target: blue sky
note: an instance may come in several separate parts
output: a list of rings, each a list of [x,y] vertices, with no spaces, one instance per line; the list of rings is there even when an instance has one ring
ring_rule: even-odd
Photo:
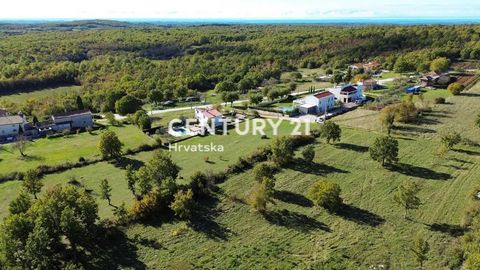
[[[199,19],[203,18],[258,19],[296,19],[371,18],[403,18],[407,17],[436,18],[452,17],[461,18],[480,18],[480,0],[354,0],[229,0],[99,0],[79,0],[75,1],[65,0],[8,0],[2,2],[0,10],[0,19],[71,18],[79,18],[83,19],[100,18],[108,19],[117,18],[186,18]]]

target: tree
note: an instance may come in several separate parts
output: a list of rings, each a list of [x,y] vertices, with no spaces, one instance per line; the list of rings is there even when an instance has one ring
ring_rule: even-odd
[[[387,134],[390,135],[391,131],[391,130],[394,126],[395,114],[396,113],[393,107],[389,106],[388,106],[383,109],[382,110],[379,117],[380,117],[380,121],[383,127],[387,130]]]
[[[249,99],[250,103],[255,104],[253,105],[257,105],[263,101],[263,96],[260,94],[256,94],[252,92],[250,92],[249,95]]]
[[[239,97],[238,93],[234,92],[223,92],[222,95],[222,99],[225,103],[230,102],[231,104],[231,106],[233,106],[233,102],[239,99]]]
[[[23,213],[19,214],[10,213],[6,218],[2,226],[2,233],[0,237],[1,247],[8,265],[15,269],[54,269],[66,262],[75,261],[79,246],[86,247],[97,234],[98,208],[93,198],[85,191],[80,191],[72,186],[56,186],[51,189],[40,199],[34,201],[29,209]]]
[[[456,82],[449,84],[449,87],[448,85],[447,89],[452,95],[457,95],[461,93],[464,89],[464,88],[463,84]]]
[[[418,236],[414,241],[412,249],[411,249],[417,262],[419,263],[420,267],[420,269],[423,269],[424,262],[428,259],[427,255],[430,249],[429,243],[420,236]]]
[[[101,190],[101,195],[102,199],[107,200],[108,204],[111,205],[111,195],[112,189],[107,179],[103,179],[101,182],[100,186]]]
[[[398,162],[398,141],[390,136],[380,137],[375,139],[374,143],[369,149],[370,155],[372,159],[379,162],[384,166],[387,164],[392,164]]]
[[[297,84],[293,82],[289,84],[289,89],[288,87],[289,92],[294,92],[297,88]]]
[[[302,79],[302,74],[299,72],[292,72],[290,75],[290,79],[293,80],[293,81]]]
[[[238,89],[236,84],[230,81],[223,81],[219,83],[215,86],[215,90],[217,93],[226,92],[236,92]]]
[[[32,201],[30,196],[25,190],[21,190],[19,195],[13,200],[10,202],[9,207],[9,212],[12,214],[17,214],[26,213],[31,206],[32,205]]]
[[[338,141],[340,140],[341,136],[341,129],[339,125],[331,121],[326,121],[322,126],[320,129],[320,137],[325,138],[327,143]]]
[[[430,70],[435,72],[440,73],[447,71],[450,65],[450,63],[448,59],[444,57],[440,57],[442,58],[437,58],[432,61],[430,65]]]
[[[112,112],[109,112],[105,113],[105,119],[107,119],[108,123],[113,126],[115,126],[119,123],[118,122],[115,118],[115,116]]]
[[[302,151],[302,155],[305,161],[311,163],[313,160],[315,156],[315,150],[313,145],[307,145]]]
[[[340,196],[341,190],[339,185],[333,182],[326,180],[319,180],[310,187],[308,193],[310,198],[316,206],[319,206],[331,211],[338,209],[342,205],[342,200]]]
[[[83,110],[84,108],[83,100],[82,100],[81,96],[77,96],[76,99],[76,105],[78,110]]]
[[[122,144],[119,139],[117,135],[113,131],[107,130],[101,134],[100,141],[98,147],[102,156],[104,159],[117,158],[121,156],[122,154],[121,147],[122,149]]]
[[[155,90],[151,90],[148,94],[148,98],[149,102],[153,103],[156,107],[161,101],[162,103],[164,96],[162,91],[157,89],[153,89]]]
[[[272,143],[271,148],[272,153],[271,158],[273,162],[279,166],[284,166],[288,164],[292,159],[293,161],[294,151],[293,144],[291,139],[285,136],[281,137],[277,137]]]
[[[152,124],[152,120],[151,119],[147,114],[143,113],[137,120],[136,124],[140,129],[145,130],[150,129]]]
[[[238,82],[238,88],[242,93],[246,93],[249,90],[255,87],[254,83],[251,79],[247,78],[244,78]]]
[[[251,207],[260,212],[265,211],[267,206],[267,202],[272,201],[274,193],[275,179],[267,177],[263,177],[261,181],[256,183],[250,192],[248,196],[247,200]]]
[[[176,213],[174,214],[180,218],[185,219],[186,219],[191,217],[194,206],[193,193],[191,189],[189,189],[185,191],[184,190],[180,190],[176,193],[175,193],[173,202],[170,204],[170,208]]]
[[[128,188],[131,192],[133,196],[139,200],[136,190],[136,183],[137,181],[134,168],[133,167],[130,163],[126,168],[126,174],[127,186]]]
[[[125,202],[123,202],[120,206],[113,209],[114,216],[115,216],[117,220],[117,224],[122,225],[124,225],[128,223],[129,219],[128,212],[126,208]]]
[[[452,149],[453,147],[461,142],[461,135],[458,133],[454,131],[443,135],[441,137],[442,146],[448,151]]]
[[[410,181],[405,181],[399,186],[394,194],[394,201],[399,205],[404,208],[404,219],[407,219],[408,211],[414,209],[418,209],[421,204],[419,197],[417,195],[420,190],[420,186],[416,182]]]
[[[17,150],[18,150],[21,156],[24,157],[26,156],[25,152],[28,146],[29,146],[29,141],[22,135],[18,135],[20,136],[17,136],[16,140],[12,145],[12,149]]]
[[[41,176],[38,171],[34,169],[31,169],[26,171],[23,182],[23,186],[27,192],[33,195],[35,199],[37,199],[37,195],[41,190],[43,186],[43,184],[41,181]]]
[[[342,73],[341,73],[337,71],[336,70],[333,74],[331,81],[331,82],[335,84],[339,84],[339,83],[343,82],[343,77]]]
[[[274,164],[264,163],[259,163],[253,168],[253,172],[254,178],[255,180],[260,183],[265,177],[269,178],[273,178],[275,173],[277,169],[275,165]]]
[[[142,102],[138,99],[130,95],[127,95],[122,97],[122,98],[115,102],[115,110],[118,114],[123,115],[130,114],[128,113],[133,113],[140,109],[142,105]]]

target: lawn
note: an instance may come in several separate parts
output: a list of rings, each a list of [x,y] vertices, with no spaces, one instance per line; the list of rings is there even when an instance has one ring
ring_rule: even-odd
[[[33,98],[39,99],[46,98],[54,98],[57,96],[73,93],[77,93],[81,91],[81,86],[68,86],[52,88],[48,88],[34,91],[24,92],[9,95],[5,95],[0,97],[0,101],[6,101],[21,104],[25,103],[28,99]]]
[[[192,174],[200,170],[205,171],[223,171],[227,166],[236,162],[239,158],[251,153],[259,147],[270,144],[272,136],[272,128],[266,128],[267,139],[261,139],[261,135],[250,135],[242,136],[231,130],[228,135],[213,135],[202,137],[196,137],[178,144],[183,146],[200,145],[208,145],[212,143],[223,146],[225,152],[189,152],[182,148],[176,148],[181,151],[171,151],[172,157],[181,168],[180,182],[186,182]],[[152,152],[143,152],[132,156],[128,156],[118,164],[103,162],[80,168],[75,168],[65,172],[45,176],[44,180],[45,186],[44,190],[59,183],[66,183],[68,179],[74,178],[83,183],[86,188],[95,190],[94,194],[98,196],[100,180],[105,179],[109,180],[114,190],[112,202],[117,206],[123,202],[130,203],[132,198],[126,186],[124,166],[128,163],[133,164],[143,164],[152,158]],[[0,218],[5,216],[9,203],[18,193],[21,182],[17,181],[12,181],[0,184]],[[63,154],[73,152],[65,150],[68,145],[86,145],[87,141],[82,137],[71,137],[57,143],[65,145]],[[115,129],[121,140],[126,141],[125,133],[137,134],[137,129],[129,126]],[[278,130],[281,135],[288,134],[295,126],[285,121],[280,126]],[[105,202],[99,200],[101,217],[111,216],[111,210]],[[12,157],[12,160],[3,160],[0,164],[7,164],[1,168],[13,168],[15,162],[25,162]],[[32,168],[46,162],[41,160],[36,163],[29,162],[27,166],[21,168],[25,169]],[[130,136],[130,141],[140,143],[141,137]],[[96,143],[86,149],[89,149],[96,155]],[[80,154],[70,157],[72,161],[77,161]],[[61,151],[54,153],[47,151],[50,156],[63,153]],[[209,156],[209,162],[205,162],[205,156]],[[243,130],[246,124],[239,126]],[[65,140],[71,140],[71,143],[65,143]],[[33,147],[28,151],[33,152]],[[82,136],[82,134],[73,136]]]
[[[421,139],[400,139],[400,167],[394,170],[385,169],[370,159],[367,148],[378,134],[359,130],[344,128],[342,142],[335,145],[320,144],[316,145],[316,157],[313,164],[305,166],[301,162],[292,164],[277,175],[276,196],[267,213],[262,215],[251,211],[250,207],[241,202],[255,182],[250,172],[234,176],[222,185],[216,201],[204,202],[202,216],[193,219],[188,227],[182,222],[171,222],[159,226],[133,225],[127,231],[129,238],[157,242],[161,248],[137,243],[138,259],[149,269],[162,269],[182,265],[189,265],[194,269],[306,269],[314,262],[322,260],[334,254],[343,254],[360,263],[363,270],[372,265],[385,264],[392,269],[412,269],[417,267],[410,250],[413,238],[417,235],[423,235],[429,242],[432,248],[425,269],[440,269],[444,261],[447,245],[455,239],[441,228],[457,228],[468,200],[467,195],[478,182],[480,174],[478,154],[468,154],[468,150],[479,154],[478,149],[467,148],[451,152],[447,158],[440,160],[436,154],[439,142]],[[306,197],[308,187],[317,180],[326,178],[336,182],[342,187],[342,196],[347,207],[335,215],[313,207]],[[423,204],[420,209],[411,213],[411,221],[403,219],[403,210],[393,203],[392,194],[397,185],[408,178],[419,181],[423,188],[420,194]]]
[[[30,143],[25,152],[28,157],[20,158],[20,154],[12,149],[12,145],[5,145],[4,150],[0,152],[0,174],[6,174],[13,171],[25,171],[32,168],[35,168],[40,165],[50,165],[61,164],[67,162],[77,162],[80,157],[89,158],[94,158],[99,156],[99,152],[97,148],[101,131],[94,131],[92,135],[87,132],[77,134],[73,134],[65,137],[55,138],[44,138],[36,140]],[[110,127],[111,130],[115,131],[124,145],[124,149],[137,147],[146,143],[152,143],[154,140],[147,136],[136,127],[127,125],[122,127]]]
[[[458,232],[463,214],[468,204],[468,196],[474,187],[480,185],[480,147],[460,145],[442,158],[436,155],[440,145],[439,134],[453,130],[461,132],[464,137],[480,143],[480,134],[474,125],[475,115],[479,112],[480,84],[464,94],[447,98],[448,104],[434,106],[432,112],[425,115],[424,121],[417,125],[400,126],[392,134],[399,139],[399,164],[391,169],[383,168],[369,157],[368,148],[377,136],[384,135],[378,123],[378,112],[359,109],[332,119],[342,125],[342,141],[332,145],[320,142],[315,145],[316,156],[312,165],[301,162],[298,150],[297,159],[276,175],[276,193],[265,214],[254,213],[243,201],[254,183],[251,171],[232,176],[222,184],[214,199],[202,202],[195,217],[188,223],[181,221],[131,225],[125,231],[133,248],[128,245],[116,247],[123,269],[306,269],[332,255],[344,255],[359,263],[363,269],[382,264],[392,269],[414,269],[418,267],[410,251],[414,237],[421,234],[432,246],[424,269],[443,269],[451,244],[457,240],[452,232]],[[209,144],[224,145],[224,153],[184,152],[172,152],[173,159],[182,167],[180,181],[184,182],[195,171],[220,170],[261,146],[270,143],[271,139],[261,139],[259,135],[241,136],[232,132],[227,136],[216,136],[199,137],[180,143],[184,145]],[[74,177],[88,188],[93,189],[97,199],[101,179],[108,178],[113,187],[113,203],[117,205],[124,201],[132,201],[131,195],[126,191],[123,166],[103,163],[46,176],[44,181],[47,187]],[[331,213],[313,207],[306,197],[309,186],[319,179],[330,179],[340,185],[345,206],[342,211]],[[405,180],[416,180],[423,186],[419,195],[423,203],[419,209],[410,213],[411,220],[403,220],[403,210],[393,202],[393,193],[397,186]],[[19,181],[0,184],[0,216],[4,215],[7,205],[19,187]],[[139,164],[151,158],[150,151],[127,158],[125,163]],[[110,208],[99,199],[101,217],[111,216]],[[282,134],[288,133],[293,126],[285,123],[280,128]],[[207,154],[209,158],[208,164],[204,159]]]

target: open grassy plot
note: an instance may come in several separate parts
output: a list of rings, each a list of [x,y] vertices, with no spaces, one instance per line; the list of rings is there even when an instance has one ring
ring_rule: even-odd
[[[261,140],[261,135],[250,135],[242,136],[238,134],[234,130],[230,130],[228,135],[213,135],[202,137],[196,137],[178,144],[178,152],[172,148],[171,154],[174,161],[181,167],[180,182],[187,181],[192,174],[198,171],[223,171],[227,166],[236,162],[238,158],[250,154],[256,149],[270,143],[272,138],[272,128],[268,127],[264,130],[269,138]],[[75,168],[65,172],[44,176],[45,190],[57,184],[65,184],[71,179],[77,179],[85,188],[94,190],[95,195],[99,195],[99,187],[101,179],[108,179],[113,188],[113,196],[112,201],[114,205],[119,205],[123,202],[128,203],[132,201],[131,193],[127,189],[125,177],[125,168],[128,163],[138,167],[152,158],[152,152],[141,152],[141,153],[123,158],[117,163],[100,162],[96,164],[80,168]],[[0,184],[0,217],[5,216],[8,210],[8,203],[16,197],[21,186],[21,181],[12,181]],[[115,129],[121,140],[125,141],[126,135],[131,134],[130,147],[138,146],[131,143],[143,139],[132,135],[139,132],[137,128],[130,126]],[[224,152],[193,152],[186,150],[185,146],[211,145],[210,143],[223,146]],[[278,131],[280,135],[287,135],[296,126],[285,121],[279,127]],[[99,199],[100,209],[100,216],[105,217],[111,216],[111,208],[104,202]],[[89,146],[85,140],[73,139],[80,134],[63,140],[70,140],[85,144],[91,152],[97,156],[96,143]],[[37,160],[37,162],[29,161],[22,169],[27,169],[43,164],[47,160]],[[16,159],[16,155],[11,161],[3,160],[0,164],[19,162],[27,162]],[[67,153],[72,153],[71,161],[77,161],[80,155],[73,155],[73,151]],[[247,123],[244,123],[240,127],[242,131]],[[204,160],[208,155],[208,163]],[[147,141],[151,140],[145,135]],[[33,146],[29,152],[34,150]]]
[[[81,86],[68,86],[52,88],[43,89],[34,91],[23,92],[9,95],[5,95],[0,97],[0,101],[4,100],[10,102],[21,104],[25,103],[28,99],[33,98],[40,99],[48,97],[49,98],[54,98],[57,96],[66,94],[77,93],[81,91]]]
[[[92,135],[87,132],[77,134],[73,134],[65,137],[55,138],[44,138],[36,140],[30,143],[25,152],[28,157],[21,158],[19,152],[11,149],[11,145],[5,145],[4,150],[0,152],[0,174],[5,174],[14,171],[25,171],[32,168],[35,168],[40,165],[53,165],[68,162],[77,162],[80,157],[89,158],[100,156],[97,147],[101,131],[94,131]],[[116,132],[120,139],[124,144],[124,149],[136,147],[146,143],[150,143],[154,141],[134,126],[127,125],[120,127],[110,127],[108,128]]]
[[[241,202],[255,182],[250,172],[234,176],[221,186],[222,192],[216,199],[201,206],[203,213],[192,221],[188,229],[182,221],[154,226],[134,225],[127,230],[129,237],[159,242],[160,248],[138,244],[139,259],[150,269],[162,269],[181,264],[191,265],[196,269],[223,269],[227,268],[244,269],[305,269],[312,263],[335,254],[344,254],[361,263],[363,270],[371,265],[386,264],[393,269],[412,269],[417,267],[410,252],[412,240],[417,234],[424,235],[432,247],[426,269],[440,269],[445,255],[444,246],[454,238],[444,230],[457,228],[468,200],[467,195],[473,187],[479,184],[478,155],[466,154],[467,149],[451,152],[446,160],[436,157],[437,141],[400,139],[400,165],[394,169],[382,168],[370,158],[367,150],[376,135],[369,132],[346,129],[341,143],[334,145],[319,144],[316,148],[316,158],[312,164],[294,163],[277,175],[275,204],[269,204],[269,211],[263,215],[251,211],[250,207]],[[331,179],[340,185],[346,206],[343,211],[333,214],[314,208],[306,197],[308,188],[312,183],[323,178]],[[418,211],[412,212],[411,221],[403,220],[403,210],[393,203],[392,192],[405,179],[419,180],[423,188],[420,197],[424,203]]]

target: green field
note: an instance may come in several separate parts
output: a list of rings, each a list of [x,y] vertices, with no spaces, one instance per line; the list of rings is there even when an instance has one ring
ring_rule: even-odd
[[[65,137],[53,138],[43,138],[30,142],[25,152],[26,158],[21,158],[19,152],[12,149],[12,145],[6,145],[0,153],[0,174],[6,174],[13,171],[25,171],[29,169],[38,167],[40,165],[52,165],[61,164],[67,162],[77,162],[81,156],[87,159],[98,157],[100,152],[97,149],[100,131],[94,131],[91,135],[87,132],[77,134],[73,134]],[[124,145],[124,149],[137,147],[146,143],[152,143],[153,139],[145,135],[136,126],[125,126],[121,127],[109,127],[111,130],[115,131]]]
[[[54,98],[57,96],[74,93],[79,93],[81,89],[81,86],[63,86],[65,87],[60,87],[43,89],[34,91],[17,93],[17,94],[6,95],[0,97],[0,101],[6,101],[21,104],[25,103],[29,99],[33,98],[37,99],[50,98]]]
[[[276,193],[274,203],[270,203],[266,214],[255,213],[242,201],[254,183],[251,171],[231,176],[220,188],[214,199],[202,202],[195,217],[187,223],[183,221],[171,221],[158,224],[136,224],[124,229],[131,245],[116,247],[117,256],[124,259],[119,263],[122,269],[307,269],[315,263],[334,255],[342,254],[359,263],[362,270],[381,263],[392,269],[414,269],[418,267],[410,250],[414,237],[421,234],[432,246],[424,269],[444,269],[450,245],[458,240],[453,233],[458,230],[464,212],[468,204],[468,195],[474,187],[480,185],[480,147],[460,145],[441,159],[437,154],[440,144],[439,135],[452,130],[460,131],[462,136],[476,142],[480,142],[480,134],[474,124],[474,117],[480,110],[480,84],[462,95],[447,97],[448,104],[434,106],[432,112],[425,114],[422,122],[415,125],[397,125],[393,132],[400,142],[399,165],[390,169],[383,168],[369,158],[368,147],[376,137],[384,134],[378,122],[378,112],[358,109],[333,119],[342,125],[343,133],[341,142],[331,145],[319,141],[315,146],[316,156],[313,164],[305,164],[297,159],[277,174]],[[271,139],[261,139],[260,135],[240,136],[232,131],[228,136],[195,137],[180,145],[210,144],[224,145],[224,153],[172,152],[172,157],[182,168],[179,181],[184,183],[194,171],[221,170],[260,146],[270,143]],[[111,217],[111,209],[98,196],[100,179],[108,179],[113,187],[113,205],[133,200],[126,188],[123,166],[128,163],[139,164],[150,159],[151,151],[124,158],[120,164],[101,163],[44,177],[46,188],[74,177],[97,196],[102,217]],[[309,185],[320,179],[329,179],[339,184],[346,207],[335,215],[313,207],[306,197]],[[418,181],[422,187],[420,197],[423,203],[419,210],[411,211],[411,220],[403,220],[403,210],[393,202],[393,192],[398,185],[408,179]],[[8,203],[18,191],[21,182],[0,183],[0,217],[5,215]],[[281,134],[286,134],[294,126],[284,123],[281,127]],[[208,154],[209,164],[203,159]]]

